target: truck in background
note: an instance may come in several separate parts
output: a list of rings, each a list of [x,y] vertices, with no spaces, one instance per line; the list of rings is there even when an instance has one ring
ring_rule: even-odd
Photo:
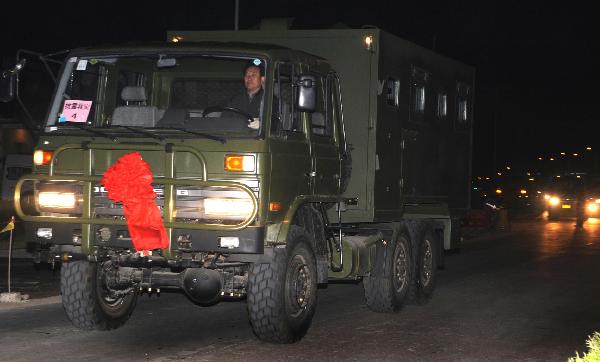
[[[16,185],[15,205],[32,239],[49,245],[57,260],[62,261],[61,286],[65,311],[75,326],[84,329],[111,329],[119,327],[132,315],[139,293],[171,288],[183,289],[196,304],[211,305],[225,298],[247,298],[249,320],[256,336],[265,342],[292,343],[305,336],[316,309],[317,286],[340,280],[362,280],[367,306],[377,312],[396,312],[406,303],[425,304],[433,294],[438,267],[443,263],[443,250],[458,246],[457,222],[469,208],[471,142],[473,119],[474,69],[377,29],[289,30],[270,26],[260,30],[225,32],[170,31],[168,43],[77,49],[68,55],[44,131],[39,140],[34,174],[22,177]],[[123,155],[138,151],[153,171],[156,199],[169,240],[169,247],[142,254],[134,248],[121,203],[111,202],[100,181],[105,171]],[[227,99],[241,90],[242,69],[250,62],[265,68],[259,130],[249,127],[250,115],[227,106]],[[35,189],[35,212],[26,213],[21,206],[21,190],[28,184]]]

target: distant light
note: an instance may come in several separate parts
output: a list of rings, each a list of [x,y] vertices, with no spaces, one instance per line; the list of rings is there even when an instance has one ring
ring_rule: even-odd
[[[564,152],[560,152],[561,155],[566,155],[566,153]]]
[[[171,42],[176,43],[178,43],[182,41],[183,39],[183,37],[178,35],[171,37]]]
[[[577,157],[578,155],[578,153],[573,153],[573,156]]]
[[[524,195],[527,194],[527,190],[525,189],[521,189],[520,192],[520,194]]]
[[[555,177],[559,178],[562,176],[558,175]]]
[[[581,176],[579,175],[577,175],[576,178],[581,178]]]
[[[553,161],[554,161],[554,157],[553,159],[552,157],[548,160]]]
[[[586,150],[590,151],[593,149],[590,147],[586,147]]]
[[[536,192],[537,194],[541,194],[541,191],[537,190]]]
[[[543,157],[538,157],[538,160],[541,160],[539,161],[543,160]]]
[[[506,166],[507,171],[508,170],[511,170],[511,167],[510,166]]]
[[[495,190],[496,194],[502,194],[503,191],[501,189],[497,189]]]
[[[529,172],[525,173],[529,176],[532,174]]]
[[[486,180],[490,180],[490,177],[485,177]]]
[[[500,172],[498,172],[497,175],[500,176],[503,174]]]
[[[535,178],[530,178],[527,180],[531,181],[535,181]]]

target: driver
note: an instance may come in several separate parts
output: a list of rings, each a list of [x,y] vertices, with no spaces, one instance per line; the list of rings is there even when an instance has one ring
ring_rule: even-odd
[[[245,66],[243,71],[245,91],[231,98],[226,106],[236,108],[244,112],[253,117],[253,121],[249,123],[249,127],[255,129],[259,129],[259,117],[263,94],[263,86],[265,79],[263,62],[258,59],[254,59]]]

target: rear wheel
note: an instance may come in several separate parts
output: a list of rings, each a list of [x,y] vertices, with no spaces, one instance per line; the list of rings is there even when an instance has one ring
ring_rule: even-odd
[[[394,312],[399,310],[405,302],[413,276],[412,260],[409,237],[407,231],[402,231],[396,239],[389,242],[385,241],[380,241],[376,248],[376,253],[375,266],[370,276],[364,278],[363,281],[366,303],[371,310],[378,312]]]
[[[433,229],[428,225],[423,225],[422,231],[415,242],[415,266],[416,274],[409,293],[411,302],[421,305],[425,304],[429,301],[434,290],[438,263],[437,257],[440,245],[438,238]]]
[[[250,267],[247,292],[248,314],[254,333],[260,340],[276,343],[292,343],[301,339],[306,333],[311,323],[316,308],[317,294],[317,278],[315,257],[310,247],[310,236],[301,228],[294,225],[290,231],[286,249],[275,248],[273,262],[266,264],[255,264]]]
[[[115,329],[123,325],[130,317],[136,304],[137,298],[136,292],[132,290],[126,291],[115,291],[107,287],[105,274],[113,267],[110,263],[91,263],[87,261],[77,261],[65,263],[61,266],[61,290],[63,305],[68,317],[75,326],[82,329],[91,329],[106,330]]]

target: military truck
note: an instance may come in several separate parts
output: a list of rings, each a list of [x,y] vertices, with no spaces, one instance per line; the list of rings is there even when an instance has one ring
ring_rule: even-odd
[[[74,49],[68,56],[34,157],[35,171],[18,182],[14,205],[28,225],[29,237],[51,246],[56,258],[61,261],[61,289],[64,308],[73,325],[83,329],[113,329],[122,326],[132,314],[139,294],[182,288],[196,305],[208,306],[229,298],[245,299],[252,330],[260,340],[287,344],[301,339],[308,330],[317,305],[317,288],[333,281],[362,281],[367,307],[376,312],[396,312],[406,303],[424,304],[431,298],[444,250],[457,247],[456,221],[468,210],[474,73],[474,69],[378,29],[292,30],[266,26],[259,30],[204,32],[170,32],[165,43]],[[135,251],[122,204],[111,201],[101,180],[106,170],[122,156],[137,151],[153,172],[155,200],[169,239],[169,247],[145,253]],[[259,127],[250,127],[251,115],[227,105],[232,95],[243,91],[242,70],[249,61],[265,67]],[[19,192],[28,182],[36,191],[36,213],[24,214]]]

